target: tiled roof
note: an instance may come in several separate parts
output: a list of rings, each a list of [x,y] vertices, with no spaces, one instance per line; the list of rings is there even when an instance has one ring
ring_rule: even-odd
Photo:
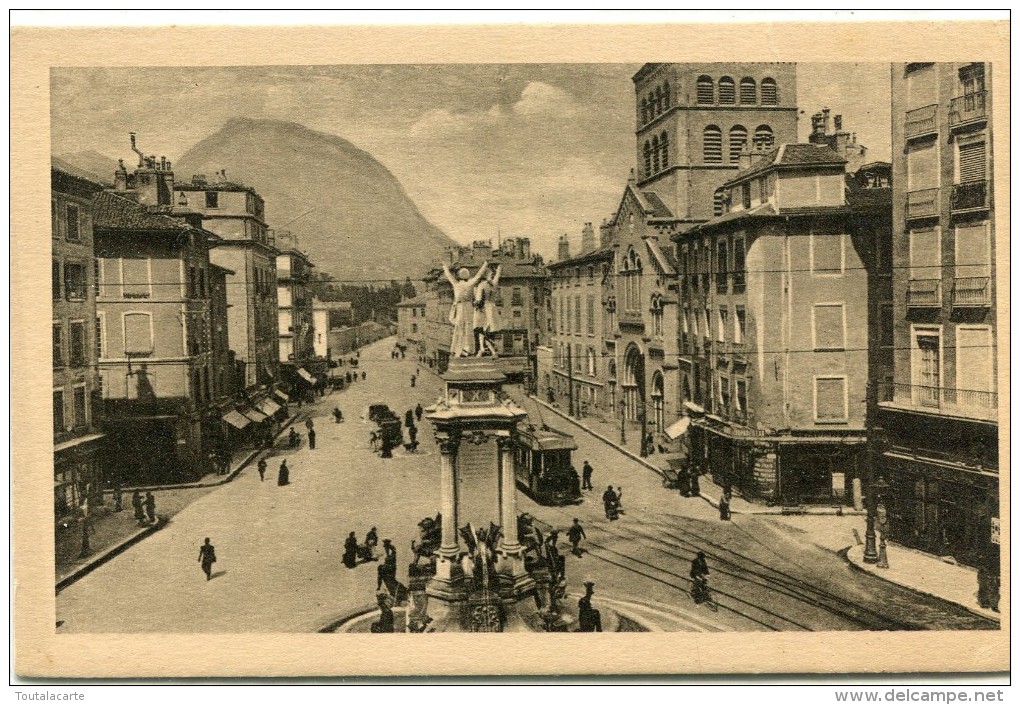
[[[144,207],[130,200],[109,192],[103,192],[95,195],[93,202],[95,207],[94,219],[95,227],[110,230],[137,231],[182,232],[190,229],[188,225],[165,215],[151,213]]]
[[[731,179],[725,185],[733,184],[774,167],[788,167],[821,166],[829,165],[834,166],[845,165],[848,161],[826,145],[818,145],[810,143],[791,143],[781,145],[769,151],[747,169],[739,172]]]
[[[667,250],[663,250],[657,241],[653,238],[646,238],[645,244],[660,268],[664,274],[676,274],[677,270],[677,263],[671,252]]]
[[[551,270],[567,266],[586,263],[611,256],[614,247],[604,247],[563,260],[548,264],[547,268]]]
[[[646,212],[653,217],[660,218],[672,218],[673,214],[661,199],[655,191],[642,191],[641,194],[644,198],[646,202]]]

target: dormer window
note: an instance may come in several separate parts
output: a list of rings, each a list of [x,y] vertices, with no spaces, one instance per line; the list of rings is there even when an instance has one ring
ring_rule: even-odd
[[[219,193],[215,191],[206,191],[205,194],[205,207],[207,208],[214,209],[219,207],[218,199]]]

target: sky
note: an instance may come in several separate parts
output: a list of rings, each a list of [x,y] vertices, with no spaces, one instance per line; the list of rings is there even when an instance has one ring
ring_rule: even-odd
[[[493,64],[485,65],[356,65],[338,66],[79,68],[53,69],[51,76],[51,153],[58,155],[90,149],[113,158],[131,157],[126,133],[136,131],[142,150],[175,159],[235,116],[295,121],[316,130],[339,135],[372,154],[398,178],[424,215],[458,242],[519,235],[531,237],[534,249],[552,256],[558,236],[566,232],[576,244],[585,221],[597,223],[614,212],[635,159],[633,76],[640,64]],[[824,107],[844,116],[844,128],[856,133],[872,159],[889,160],[890,125],[889,64],[876,63],[844,64],[799,63],[797,70],[800,139],[807,138],[811,114]]]

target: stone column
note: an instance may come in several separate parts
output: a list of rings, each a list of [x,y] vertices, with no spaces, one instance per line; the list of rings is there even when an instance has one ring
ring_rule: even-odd
[[[503,534],[501,545],[508,549],[517,549],[520,545],[517,527],[516,476],[514,443],[512,437],[499,437],[497,441],[499,453],[499,474],[501,507],[500,508],[500,519],[502,526]]]
[[[525,570],[524,559],[524,549],[520,542],[517,525],[517,515],[514,440],[512,436],[502,436],[497,439],[499,454],[499,477],[501,501],[500,515],[502,524],[503,535],[497,548],[498,560],[497,569],[500,575],[501,591],[518,600],[535,591],[535,581]]]
[[[441,598],[453,598],[459,595],[463,578],[463,572],[458,558],[461,552],[457,535],[457,453],[460,441],[459,432],[436,436],[441,455],[441,476],[440,480],[442,527],[441,545],[437,553],[436,573],[428,587],[428,594]]]

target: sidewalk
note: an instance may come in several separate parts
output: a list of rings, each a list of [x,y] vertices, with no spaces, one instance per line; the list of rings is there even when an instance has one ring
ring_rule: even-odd
[[[93,518],[89,556],[80,559],[81,537],[80,521],[58,525],[55,540],[55,554],[56,588],[58,592],[64,588],[149,535],[164,527],[172,516],[199,497],[217,487],[233,480],[242,470],[250,465],[266,448],[244,450],[233,462],[229,472],[224,475],[210,473],[193,482],[174,485],[158,485],[123,488],[122,512],[113,512],[112,491],[106,491],[107,503],[98,508]],[[149,491],[155,493],[157,521],[154,525],[139,526],[135,520],[130,502],[132,493],[137,489],[143,493]],[[295,413],[282,423],[275,438],[279,439],[300,415]]]
[[[529,399],[577,426],[661,476],[666,463],[657,453],[644,458],[640,457],[640,431],[633,429],[627,429],[625,445],[620,443],[620,427],[618,423],[610,423],[593,418],[576,419],[569,416],[556,406],[529,394]],[[749,502],[735,495],[731,501],[731,512],[735,514],[785,515],[791,512],[781,507],[773,507]],[[861,515],[865,513],[849,507],[810,506],[797,508],[796,513],[810,515]],[[717,508],[722,489],[712,481],[708,475],[703,475],[699,478],[700,497],[712,506]]]
[[[1001,618],[1000,613],[979,606],[977,599],[977,571],[971,568],[946,562],[935,556],[887,542],[886,546],[889,568],[881,568],[863,561],[864,545],[854,545],[847,550],[846,557],[851,566],[912,590],[958,604],[971,612],[998,622]]]

